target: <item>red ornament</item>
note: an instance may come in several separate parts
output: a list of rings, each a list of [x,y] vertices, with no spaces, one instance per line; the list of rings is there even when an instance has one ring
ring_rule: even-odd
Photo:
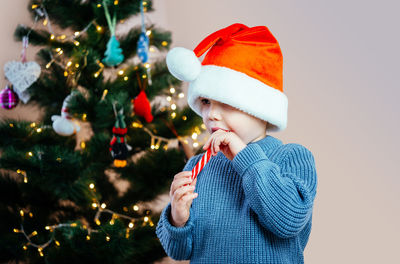
[[[12,109],[16,107],[19,101],[19,98],[17,94],[13,91],[14,90],[7,85],[6,85],[5,89],[0,92],[0,103],[1,107],[8,110]]]
[[[145,92],[142,90],[139,94],[135,99],[132,99],[133,106],[135,114],[136,114],[145,118],[146,122],[150,123],[153,119],[153,116],[152,116],[150,103]]]

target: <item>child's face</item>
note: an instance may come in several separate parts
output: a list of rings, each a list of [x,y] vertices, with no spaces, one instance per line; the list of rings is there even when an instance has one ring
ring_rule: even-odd
[[[204,124],[210,134],[214,132],[216,128],[228,129],[234,132],[242,139],[245,144],[259,140],[266,136],[266,121],[257,118],[226,104],[202,97],[199,98],[201,105],[201,112]]]

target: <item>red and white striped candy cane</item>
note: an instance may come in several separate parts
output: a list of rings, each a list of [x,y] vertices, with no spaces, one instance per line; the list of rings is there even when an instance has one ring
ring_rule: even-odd
[[[195,180],[195,179],[200,172],[209,161],[211,157],[211,147],[209,147],[205,153],[204,153],[202,157],[192,170],[192,175],[191,177],[192,181]],[[221,129],[227,132],[230,132],[230,130]]]
[[[191,177],[192,181],[195,180],[195,179],[200,172],[208,162],[210,160],[211,156],[211,148],[208,148],[206,152],[204,153],[202,157],[192,170],[192,175]]]

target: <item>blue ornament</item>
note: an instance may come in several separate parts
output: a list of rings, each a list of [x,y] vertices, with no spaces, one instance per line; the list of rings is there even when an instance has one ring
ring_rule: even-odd
[[[107,48],[104,54],[105,58],[101,61],[104,63],[109,66],[115,66],[121,63],[124,59],[124,57],[122,53],[122,50],[118,41],[115,36],[113,34],[107,44]]]
[[[146,63],[148,61],[149,43],[149,39],[145,32],[142,32],[139,37],[139,39],[137,45],[137,53],[140,59],[143,63]]]

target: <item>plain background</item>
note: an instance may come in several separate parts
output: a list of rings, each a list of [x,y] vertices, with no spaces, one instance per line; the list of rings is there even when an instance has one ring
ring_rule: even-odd
[[[400,263],[399,251],[400,221],[400,182],[398,166],[400,162],[399,154],[400,74],[399,70],[400,52],[399,15],[400,5],[398,1],[344,0],[327,1],[321,0],[282,0],[278,1],[252,0],[247,1],[239,0],[154,0],[156,12],[147,14],[153,23],[173,33],[173,46],[180,46],[192,49],[207,35],[221,28],[237,22],[251,26],[266,25],[280,43],[284,59],[284,91],[289,100],[288,126],[285,131],[271,134],[286,143],[299,143],[310,149],[315,157],[318,176],[318,186],[313,217],[313,226],[309,242],[305,251],[305,262],[312,264],[327,263]],[[1,50],[0,61],[1,67],[9,60],[18,60],[22,44],[13,40],[13,32],[18,23],[33,25],[26,8],[28,0],[2,0],[0,15]],[[0,118],[9,117],[36,120],[40,114],[21,104],[12,111],[0,110]],[[28,47],[28,60],[33,60],[36,52],[35,47]],[[4,87],[6,83],[2,70],[0,86]],[[166,259],[165,262],[180,263]]]

